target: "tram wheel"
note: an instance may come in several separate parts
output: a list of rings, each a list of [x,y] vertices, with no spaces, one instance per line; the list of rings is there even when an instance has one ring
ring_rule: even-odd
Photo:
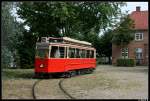
[[[71,77],[76,76],[76,71],[71,71],[70,74],[71,72]]]
[[[89,68],[88,71],[88,73],[93,73],[94,69],[93,68]]]
[[[79,69],[77,72],[77,75],[80,75],[81,73],[81,71]]]
[[[69,72],[65,72],[64,75],[65,78],[70,78],[71,77],[71,73]]]

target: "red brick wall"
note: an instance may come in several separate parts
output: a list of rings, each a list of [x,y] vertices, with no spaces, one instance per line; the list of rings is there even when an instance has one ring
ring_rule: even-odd
[[[112,64],[115,64],[116,63],[116,59],[120,57],[121,55],[121,48],[113,44],[112,45]]]
[[[148,50],[149,52],[148,47],[148,31],[146,30],[144,31],[136,31],[139,32],[143,32],[144,33],[143,36],[143,40],[141,41],[135,41],[135,40],[131,42],[130,43],[127,47],[129,48],[129,52],[128,55],[129,53],[129,58],[131,58],[135,59],[135,48],[142,48],[143,52],[143,60],[144,58],[143,62],[144,66],[146,64],[147,66],[148,62],[148,56],[147,58],[148,54]],[[121,55],[121,49],[117,46],[113,44],[112,47],[112,64],[115,64],[116,63],[116,59],[118,59]]]

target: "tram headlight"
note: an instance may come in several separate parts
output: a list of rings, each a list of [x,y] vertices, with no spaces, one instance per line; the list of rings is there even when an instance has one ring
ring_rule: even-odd
[[[42,64],[39,66],[42,68],[45,66]]]

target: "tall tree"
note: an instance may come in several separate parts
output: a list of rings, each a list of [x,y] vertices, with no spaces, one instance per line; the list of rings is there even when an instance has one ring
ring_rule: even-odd
[[[105,57],[108,57],[109,61],[108,61],[110,65],[111,63],[112,49],[112,41],[113,35],[113,31],[109,29],[110,30],[108,30],[100,37],[100,41],[99,46],[101,50],[101,55]]]
[[[20,67],[23,68],[33,68],[34,66],[33,62],[34,64],[34,59],[35,49],[36,37],[35,37],[30,33],[26,31],[25,32],[24,30],[23,35],[24,36],[20,37],[20,41],[22,41],[22,43],[18,45],[18,48],[17,48],[20,59]],[[32,40],[33,41],[28,41],[28,40]]]
[[[19,17],[25,20],[24,24],[25,23],[26,24],[30,27],[30,32],[37,32],[38,36],[57,36],[55,37],[61,36],[59,32],[61,31],[63,36],[67,36],[77,38],[82,38],[82,39],[86,38],[87,34],[94,31],[94,33],[98,34],[100,30],[106,28],[106,27],[111,25],[112,22],[116,16],[119,16],[120,12],[120,7],[124,5],[124,3],[120,2],[97,2],[99,1],[93,2],[87,2],[83,1],[85,2],[22,2],[19,7],[18,11]]]
[[[3,40],[1,40],[2,46],[2,55],[1,53],[2,59],[2,67],[9,67],[10,65],[10,63],[17,64],[15,65],[19,64],[19,59],[17,49],[17,47],[20,42],[18,41],[18,37],[21,36],[21,31],[23,28],[23,26],[22,26],[17,22],[15,18],[12,14],[11,12],[15,5],[15,3],[11,2],[2,2],[2,18],[1,22],[2,20],[1,26],[2,24],[2,35],[1,39]]]
[[[19,3],[17,13],[21,19],[22,18],[25,21],[23,25],[27,25],[31,28],[30,29],[28,33],[30,37],[33,37],[36,42],[37,39],[43,36],[48,36],[57,37],[66,36],[77,39],[82,40],[84,40],[92,43],[96,49],[100,51],[98,43],[99,41],[99,36],[98,36],[100,29],[104,29],[109,26],[111,26],[111,22],[115,22],[115,17],[120,15],[121,13],[120,7],[124,5],[124,3],[120,2],[101,2],[97,1],[93,2],[88,2],[84,1],[80,2],[69,1],[63,2],[57,1],[59,2],[50,1],[52,2],[41,1],[43,2],[23,2]],[[32,38],[23,38],[24,43],[27,42],[31,42]],[[35,46],[35,42],[34,42],[32,46],[29,48],[33,49],[27,51],[33,51]],[[34,57],[35,53],[30,55],[30,57]]]
[[[133,35],[134,32],[133,27],[134,29],[134,24],[133,20],[131,20],[129,16],[126,16],[122,18],[120,22],[120,26],[114,30],[114,35],[112,41],[114,44],[118,46],[122,49],[128,45],[134,38],[134,33]]]
[[[120,15],[120,8],[118,8],[124,4],[120,2],[110,2],[112,3],[106,2],[100,2],[96,1],[98,2],[22,2],[19,7],[21,8],[19,9],[18,10],[18,14],[20,17],[21,18],[25,20],[25,22],[23,22],[29,26],[31,30],[29,31],[33,32],[37,32],[39,35],[40,36],[56,36],[56,37],[60,36],[60,29],[62,32],[64,37],[65,36],[72,36],[72,33],[81,33],[84,35],[92,30],[98,34],[100,29],[102,28],[106,28],[109,24],[110,25],[113,20],[112,21],[112,17],[117,16],[119,13]]]
[[[8,67],[10,62],[11,62],[11,53],[9,45],[9,38],[13,29],[12,27],[13,19],[13,18],[10,13],[10,9],[12,8],[12,3],[4,2],[2,2],[2,23],[1,22],[2,27],[1,30],[2,28],[1,34],[2,32],[1,37],[2,35],[1,39],[2,51],[1,58],[2,56],[2,67]]]

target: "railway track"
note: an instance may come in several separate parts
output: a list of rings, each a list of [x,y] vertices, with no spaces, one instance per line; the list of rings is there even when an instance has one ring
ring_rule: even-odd
[[[62,84],[63,82],[66,78],[64,78],[60,80],[59,83],[59,87],[65,95],[66,95],[71,99],[76,99],[71,95],[64,89]]]
[[[86,70],[81,70],[77,72],[73,71],[70,71],[64,74],[62,79],[60,80],[59,81],[58,85],[60,90],[71,99],[76,99],[66,91],[63,86],[63,82],[65,79],[79,75],[92,73],[93,71],[93,69],[88,69]],[[37,98],[35,94],[35,86],[41,81],[43,80],[41,79],[39,80],[37,80],[33,85],[32,90],[32,94],[34,99],[38,99]]]
[[[67,95],[70,99],[76,99],[74,97],[67,92],[64,88],[62,82],[63,84],[63,81],[67,78],[62,78],[64,79],[59,80],[58,87],[59,85],[59,89],[63,92],[63,94]],[[42,81],[42,79],[38,80],[33,84],[32,90],[32,93],[33,99],[37,99],[36,92],[35,91],[35,87],[36,87],[38,83]]]
[[[41,81],[43,80],[37,80],[33,85],[32,89],[32,93],[33,99],[37,99],[36,95],[35,94],[35,86]]]

